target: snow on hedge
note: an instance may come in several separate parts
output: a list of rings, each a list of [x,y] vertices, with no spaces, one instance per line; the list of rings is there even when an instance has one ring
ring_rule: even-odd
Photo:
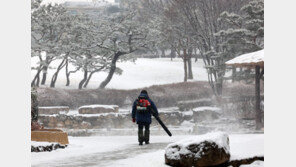
[[[221,109],[217,107],[204,106],[203,107],[199,107],[192,109],[194,112],[211,111],[212,111],[220,113],[221,111]]]
[[[87,105],[79,107],[79,109],[88,108],[99,108],[112,109],[114,110],[119,107],[116,105],[99,105],[95,104],[97,105]]]
[[[226,62],[227,65],[234,64],[238,64],[253,63],[257,63],[263,61],[264,61],[264,49],[259,51],[258,51],[245,54],[242,55],[230,60]]]
[[[217,144],[219,148],[225,148],[223,149],[227,152],[225,153],[230,153],[230,150],[228,138],[229,138],[228,134],[227,134],[223,132],[212,132],[214,133],[210,133],[202,135],[195,136],[191,138],[182,140],[179,141],[168,145],[165,150],[167,150],[165,152],[166,156],[170,159],[180,159],[180,154],[187,154],[192,152],[189,149],[188,151],[188,146],[194,144],[198,145],[199,144],[206,141],[215,143]],[[178,149],[179,148],[174,148],[175,146],[179,146],[180,148],[179,152]]]
[[[119,117],[120,115],[124,115],[120,113],[101,113],[97,114],[78,114],[74,116],[88,117],[98,117],[103,116],[114,115],[115,117]]]
[[[67,106],[41,106],[37,108],[41,109],[69,109],[69,107]]]

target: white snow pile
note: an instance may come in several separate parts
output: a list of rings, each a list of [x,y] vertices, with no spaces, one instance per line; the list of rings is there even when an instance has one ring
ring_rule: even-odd
[[[116,117],[120,116],[122,114],[120,113],[100,113],[98,114],[75,114],[75,116],[88,117],[96,117],[105,116],[112,115]]]
[[[67,106],[42,106],[37,108],[41,109],[69,109],[69,107]]]
[[[95,104],[97,105],[87,105],[79,107],[79,109],[90,108],[99,108],[112,109],[114,110],[119,107],[116,105],[99,105]]]
[[[257,63],[263,61],[264,63],[264,49],[259,51],[258,51],[245,54],[242,55],[230,60],[226,62],[227,65],[236,64],[254,63]]]
[[[229,140],[228,142],[229,137],[228,134],[227,134],[223,132],[214,132],[206,134],[195,136],[192,138],[182,140],[168,145],[165,150],[165,154],[169,159],[173,159],[177,160],[180,159],[180,154],[187,154],[192,152],[189,149],[188,151],[188,146],[194,144],[198,145],[199,144],[206,141],[215,143],[217,144],[219,148],[223,148],[226,152],[226,153],[230,153]],[[175,147],[179,145],[180,149],[178,152],[178,148]]]
[[[187,111],[180,113],[185,116],[192,116],[193,115],[193,111]]]
[[[212,111],[219,113],[221,113],[221,109],[217,107],[204,106],[202,107],[198,107],[191,110],[194,112],[196,112],[209,111],[209,110]]]
[[[51,142],[43,142],[31,141],[31,146],[37,147],[42,146],[46,147],[47,146],[51,146],[53,143],[54,145],[59,143]]]

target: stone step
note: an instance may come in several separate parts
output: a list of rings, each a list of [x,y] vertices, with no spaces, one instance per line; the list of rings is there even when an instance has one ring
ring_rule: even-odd
[[[110,113],[118,113],[119,107],[116,105],[109,105],[93,104],[95,105],[91,105],[81,106],[78,110],[79,114],[93,114]]]
[[[69,111],[69,107],[67,106],[40,106],[42,107],[38,107],[38,114],[51,115],[64,113],[68,113]]]

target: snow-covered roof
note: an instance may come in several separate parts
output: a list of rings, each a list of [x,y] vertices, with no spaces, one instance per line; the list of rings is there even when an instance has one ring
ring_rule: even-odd
[[[264,67],[264,49],[258,51],[245,54],[242,55],[230,60],[226,62],[226,65],[237,66],[255,66],[260,65],[258,66]]]

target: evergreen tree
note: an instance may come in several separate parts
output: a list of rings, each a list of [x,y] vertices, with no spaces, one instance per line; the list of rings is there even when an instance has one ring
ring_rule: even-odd
[[[230,13],[226,11],[221,14],[219,20],[223,24],[226,28],[216,33],[217,38],[221,41],[221,51],[218,55],[223,57],[225,62],[226,61],[240,55],[260,50],[264,48],[264,2],[261,0],[255,0],[250,2],[242,7],[239,13]],[[234,67],[233,71],[233,75],[232,79],[235,80],[245,79],[247,80],[253,77],[250,70],[242,70],[237,73]]]

